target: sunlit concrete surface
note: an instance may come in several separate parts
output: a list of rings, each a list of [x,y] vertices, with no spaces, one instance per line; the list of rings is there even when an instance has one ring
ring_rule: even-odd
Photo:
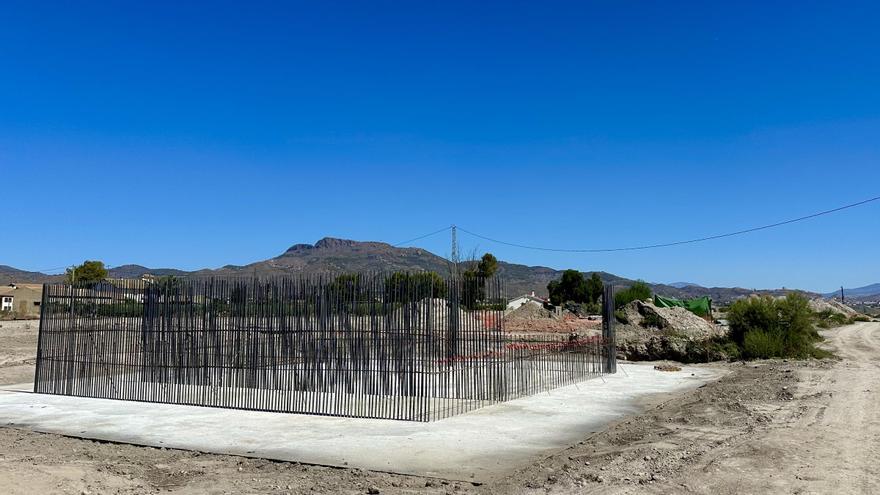
[[[0,425],[100,440],[345,467],[430,476],[469,481],[490,481],[579,441],[616,419],[639,411],[640,400],[650,395],[690,389],[721,376],[719,370],[688,366],[677,372],[661,372],[646,364],[621,364],[617,374],[492,406],[431,423],[314,416],[34,394],[28,384],[0,389]]]

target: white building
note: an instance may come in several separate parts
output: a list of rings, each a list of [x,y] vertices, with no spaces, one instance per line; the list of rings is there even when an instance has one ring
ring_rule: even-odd
[[[533,304],[539,307],[543,307],[546,302],[546,300],[542,298],[535,296],[535,292],[533,290],[530,294],[519,296],[509,300],[507,306],[507,310],[513,310],[521,307],[526,304]]]

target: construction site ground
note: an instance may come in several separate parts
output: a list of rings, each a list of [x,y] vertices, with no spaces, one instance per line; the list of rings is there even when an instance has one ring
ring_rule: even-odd
[[[824,332],[827,347],[840,356],[840,360],[771,361],[701,365],[720,372],[721,378],[692,390],[644,397],[639,412],[622,418],[556,452],[511,473],[503,479],[483,484],[429,477],[400,475],[345,467],[327,467],[90,440],[0,426],[0,485],[5,493],[213,493],[641,493],[880,493],[880,398],[876,384],[880,378],[880,323],[860,323]],[[2,322],[0,329],[0,384],[18,383],[32,375],[36,335],[36,322]]]

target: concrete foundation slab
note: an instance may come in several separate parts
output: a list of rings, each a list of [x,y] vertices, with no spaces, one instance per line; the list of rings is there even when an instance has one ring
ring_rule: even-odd
[[[354,468],[472,481],[491,481],[576,442],[614,420],[639,411],[639,400],[649,395],[693,388],[719,377],[722,371],[701,367],[684,367],[680,372],[661,372],[646,364],[618,364],[618,374],[491,406],[432,423],[314,416],[34,394],[28,385],[0,389],[0,425],[100,440]]]

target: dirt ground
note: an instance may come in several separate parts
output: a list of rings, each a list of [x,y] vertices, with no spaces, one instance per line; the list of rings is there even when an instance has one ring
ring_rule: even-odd
[[[39,320],[0,320],[0,384],[14,384],[32,381],[34,377],[34,369],[36,353]]]
[[[96,442],[0,427],[0,492],[13,494],[48,493],[171,493],[184,494],[207,493],[462,493],[485,494],[530,493],[793,493],[880,493],[880,396],[877,389],[880,382],[880,323],[862,323],[825,332],[828,346],[842,358],[838,361],[774,361],[710,365],[731,369],[724,378],[687,393],[648,399],[643,414],[629,417],[567,449],[523,469],[501,483],[480,486],[434,479],[304,465]],[[26,328],[4,322],[0,332],[0,383],[7,384],[31,379],[36,327]]]

